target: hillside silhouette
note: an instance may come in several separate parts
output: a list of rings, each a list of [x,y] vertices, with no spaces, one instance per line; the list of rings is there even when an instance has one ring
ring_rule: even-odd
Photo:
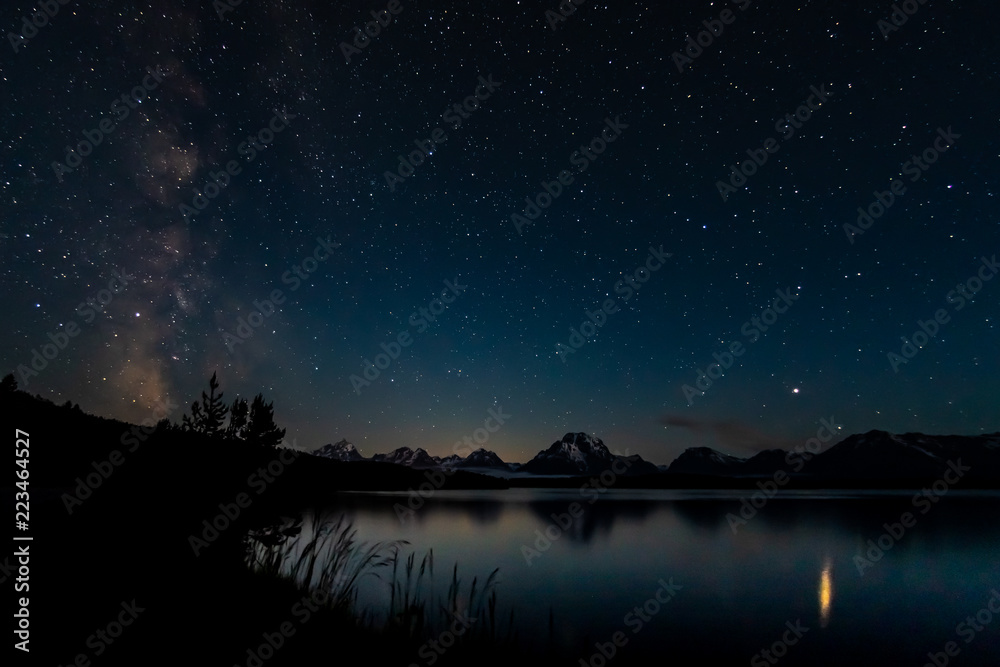
[[[19,429],[29,434],[31,569],[30,580],[31,660],[68,665],[82,652],[96,664],[134,664],[137,658],[149,663],[151,652],[181,656],[198,646],[200,664],[245,665],[247,647],[260,645],[263,632],[274,632],[305,593],[288,580],[251,574],[245,563],[247,532],[268,530],[283,516],[296,516],[305,508],[331,505],[341,487],[406,489],[426,481],[419,472],[387,464],[370,463],[360,470],[309,456],[310,466],[299,465],[300,452],[259,442],[249,442],[221,432],[210,435],[162,420],[154,426],[142,426],[87,414],[68,402],[63,405],[17,390],[6,380],[0,395],[0,413],[9,432]],[[312,621],[265,664],[298,664],[351,643],[371,644],[364,651],[380,664],[407,664],[414,647],[379,640],[379,630],[356,626],[356,619],[329,610],[327,621]],[[96,657],[93,636],[133,601],[143,610],[125,632]],[[206,541],[206,524],[215,520],[226,527]],[[446,484],[459,486],[471,476],[459,471]],[[221,520],[221,504],[237,517]],[[242,493],[251,503],[243,509],[235,501]],[[4,487],[12,508],[15,488]]]

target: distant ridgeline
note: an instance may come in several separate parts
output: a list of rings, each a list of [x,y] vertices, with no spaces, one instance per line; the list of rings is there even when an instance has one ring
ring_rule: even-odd
[[[751,488],[768,478],[790,488],[919,488],[961,470],[960,488],[1000,488],[1000,432],[973,436],[901,434],[875,430],[849,436],[825,449],[796,447],[794,451],[766,449],[749,458],[733,457],[705,447],[689,448],[668,466],[653,464],[636,455],[613,453],[600,439],[584,433],[568,433],[524,464],[505,462],[496,453],[480,448],[465,455],[431,456],[424,449],[403,447],[367,458],[345,439],[297,458],[276,492],[267,494],[292,501],[325,498],[344,490],[404,490],[424,483],[426,470],[453,469],[443,488],[580,487],[581,480],[600,478],[606,488]],[[18,391],[11,375],[0,389],[0,408],[7,426],[31,433],[32,488],[75,489],[82,483],[92,491],[101,485],[133,487],[145,494],[156,492],[175,494],[180,483],[246,488],[248,476],[275,458],[283,445],[268,437],[266,446],[227,434],[223,427],[214,436],[184,428],[170,421],[178,407],[167,401],[142,426],[90,415],[68,402],[61,407],[46,399]],[[265,434],[284,433],[269,421]],[[260,402],[260,414],[268,418],[270,405]]]

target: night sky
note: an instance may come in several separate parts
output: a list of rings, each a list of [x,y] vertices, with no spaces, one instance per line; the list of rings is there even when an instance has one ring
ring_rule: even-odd
[[[991,261],[1000,251],[996,214],[1000,105],[995,9],[986,3],[927,0],[897,28],[891,2],[583,2],[557,21],[558,1],[502,2],[497,10],[466,2],[399,0],[390,23],[356,49],[355,30],[388,6],[380,2],[72,2],[25,31],[32,2],[3,6],[0,214],[2,313],[0,370],[17,374],[21,388],[93,413],[137,422],[161,416],[166,398],[187,409],[217,369],[226,401],[263,392],[293,446],[309,450],[346,437],[367,456],[405,445],[445,456],[499,405],[510,418],[484,445],[506,460],[525,461],[570,430],[596,434],[612,449],[666,464],[688,446],[707,445],[738,455],[811,437],[825,418],[842,425],[841,435],[874,429],[969,434],[998,431],[1000,284]],[[702,393],[695,382],[736,343],[742,354]],[[365,363],[399,340],[399,356],[363,385]],[[876,190],[890,206],[861,233],[849,234],[860,207],[878,212]],[[66,345],[37,372],[31,358],[53,339]],[[908,349],[921,320],[935,335]],[[730,185],[733,164],[755,173]],[[528,221],[526,198],[547,206]],[[686,41],[703,31],[701,52]]]

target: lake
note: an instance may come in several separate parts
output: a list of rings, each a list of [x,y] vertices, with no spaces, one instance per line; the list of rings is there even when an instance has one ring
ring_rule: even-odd
[[[399,515],[408,494],[343,494],[341,503],[324,511],[352,519],[362,541],[407,540],[418,559],[433,548],[435,591],[443,596],[456,562],[465,592],[474,575],[481,581],[499,567],[497,590],[502,620],[512,607],[521,642],[539,650],[556,650],[562,664],[700,664],[702,660],[723,664],[782,665],[1000,665],[1000,493],[951,491],[943,497],[914,499],[914,492],[784,492],[753,507],[747,491],[650,491],[610,490],[596,497],[573,490],[514,489],[501,491],[435,491],[417,510]],[[359,589],[359,604],[376,612],[388,608],[388,585],[369,577]],[[317,513],[307,515],[302,536],[309,539]],[[414,655],[414,664],[430,664]]]

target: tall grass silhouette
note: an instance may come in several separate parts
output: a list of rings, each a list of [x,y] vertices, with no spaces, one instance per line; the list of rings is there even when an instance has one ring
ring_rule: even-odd
[[[349,617],[360,627],[381,633],[393,641],[415,646],[444,631],[458,619],[466,619],[467,630],[456,638],[455,647],[476,648],[506,646],[513,647],[517,642],[513,609],[508,617],[505,632],[498,629],[496,584],[499,568],[494,569],[481,586],[478,576],[473,578],[465,595],[456,562],[444,597],[434,594],[434,557],[431,549],[417,562],[416,553],[402,554],[402,548],[410,544],[405,540],[381,541],[370,544],[359,540],[352,522],[343,515],[322,514],[316,518],[311,539],[303,541],[302,518],[292,521],[290,525],[277,523],[250,531],[245,538],[245,564],[256,574],[290,581],[303,591],[323,591],[327,597],[326,607]],[[358,604],[358,588],[362,578],[374,577],[389,586],[388,608],[383,611]]]

